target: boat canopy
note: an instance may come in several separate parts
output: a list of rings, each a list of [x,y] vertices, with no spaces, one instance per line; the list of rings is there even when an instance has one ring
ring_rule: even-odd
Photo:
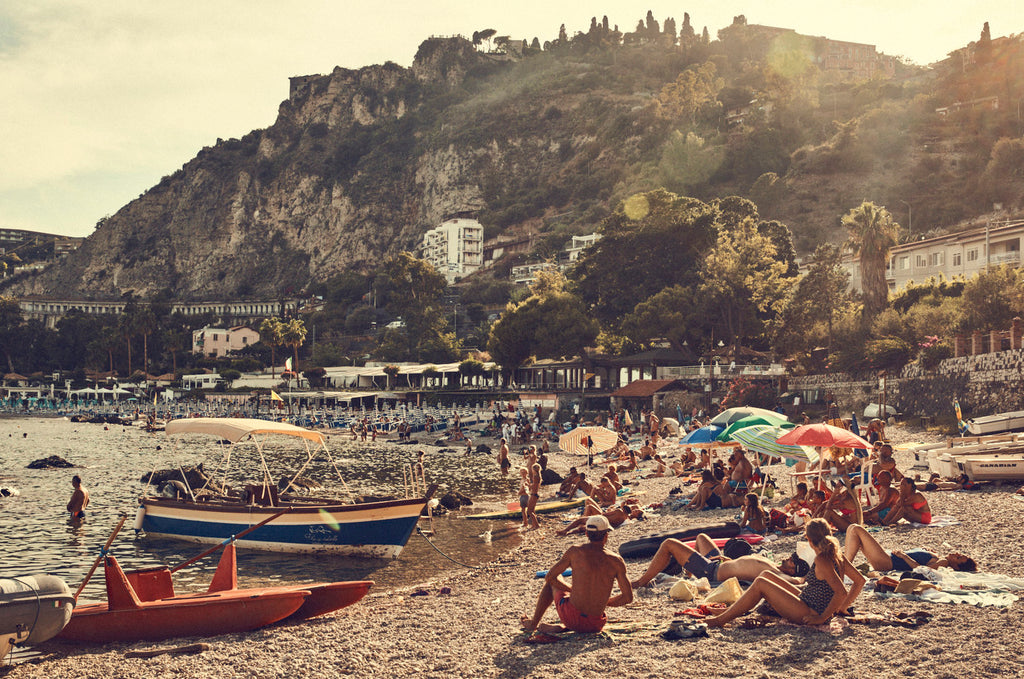
[[[165,431],[168,436],[191,433],[209,434],[236,443],[249,435],[260,434],[274,434],[300,437],[322,445],[325,441],[325,436],[321,433],[286,423],[247,418],[183,418],[168,422]]]

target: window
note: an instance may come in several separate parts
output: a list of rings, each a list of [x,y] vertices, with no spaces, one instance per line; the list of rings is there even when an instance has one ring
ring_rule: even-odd
[[[952,262],[954,267],[961,267],[962,263],[961,253],[954,253],[952,258]]]
[[[921,268],[927,266],[927,260],[926,256],[922,254],[917,254],[915,261],[915,266]]]
[[[936,253],[929,253],[929,266],[939,266],[944,264],[944,252],[940,252]]]
[[[977,248],[975,248],[967,251],[967,261],[972,262],[977,261],[978,257],[978,252]]]
[[[899,260],[899,270],[909,270],[910,266],[910,256],[902,256]]]

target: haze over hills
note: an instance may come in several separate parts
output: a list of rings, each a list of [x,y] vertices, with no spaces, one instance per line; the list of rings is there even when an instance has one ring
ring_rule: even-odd
[[[529,232],[543,245],[595,230],[616,203],[633,193],[658,187],[703,199],[734,194],[752,198],[764,217],[788,224],[802,253],[824,240],[840,242],[839,217],[864,199],[887,205],[902,223],[912,207],[914,232],[949,228],[1000,209],[1020,210],[1024,193],[1020,101],[1024,93],[1024,47],[1019,36],[978,39],[932,69],[911,67],[869,52],[842,62],[843,45],[738,20],[712,40],[650,17],[626,35],[595,19],[589,32],[531,47],[493,35],[475,44],[462,38],[426,39],[409,69],[391,63],[294,79],[273,126],[203,149],[194,159],[100,224],[82,247],[48,270],[7,282],[7,294],[116,298],[129,291],[144,298],[166,290],[175,298],[210,299],[273,297],[294,292],[346,270],[371,270],[388,254],[416,248],[424,232],[455,211],[477,210],[489,236]]]

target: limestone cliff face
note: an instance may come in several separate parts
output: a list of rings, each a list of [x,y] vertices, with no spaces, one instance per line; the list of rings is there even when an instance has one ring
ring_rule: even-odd
[[[145,297],[167,290],[176,298],[197,300],[272,297],[299,292],[311,283],[349,269],[372,270],[386,255],[418,247],[424,233],[454,211],[491,208],[507,227],[561,209],[579,185],[571,174],[584,167],[589,181],[600,171],[602,185],[614,186],[616,168],[626,166],[637,145],[627,117],[643,111],[643,98],[629,94],[595,109],[589,89],[603,78],[589,67],[540,56],[524,79],[507,75],[516,65],[484,56],[463,39],[432,39],[423,43],[410,69],[390,63],[353,70],[337,68],[328,75],[294,77],[289,98],[281,104],[275,125],[201,150],[196,157],[108,219],[65,261],[14,285],[10,293],[109,299],[130,292]],[[608,152],[597,140],[599,128],[613,120],[625,132],[622,146]],[[562,78],[574,91],[552,100],[546,80]]]

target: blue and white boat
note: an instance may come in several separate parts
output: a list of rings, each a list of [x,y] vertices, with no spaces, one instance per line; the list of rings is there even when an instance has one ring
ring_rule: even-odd
[[[226,468],[235,444],[251,443],[258,452],[263,483],[246,485],[242,491],[221,493],[185,486],[185,492],[171,498],[159,493],[150,493],[141,498],[134,528],[150,537],[172,538],[201,543],[220,543],[276,514],[281,515],[235,542],[239,548],[298,553],[317,553],[376,558],[397,558],[411,535],[435,488],[429,488],[423,497],[356,503],[333,498],[314,498],[289,493],[292,484],[280,491],[270,480],[271,476],[264,453],[264,444],[269,436],[288,436],[302,439],[306,443],[307,463],[319,452],[324,453],[335,468],[324,434],[285,423],[241,418],[187,418],[171,421],[166,426],[166,436],[176,437],[186,434],[207,434],[229,442],[221,466]],[[305,468],[291,479],[293,484]]]

